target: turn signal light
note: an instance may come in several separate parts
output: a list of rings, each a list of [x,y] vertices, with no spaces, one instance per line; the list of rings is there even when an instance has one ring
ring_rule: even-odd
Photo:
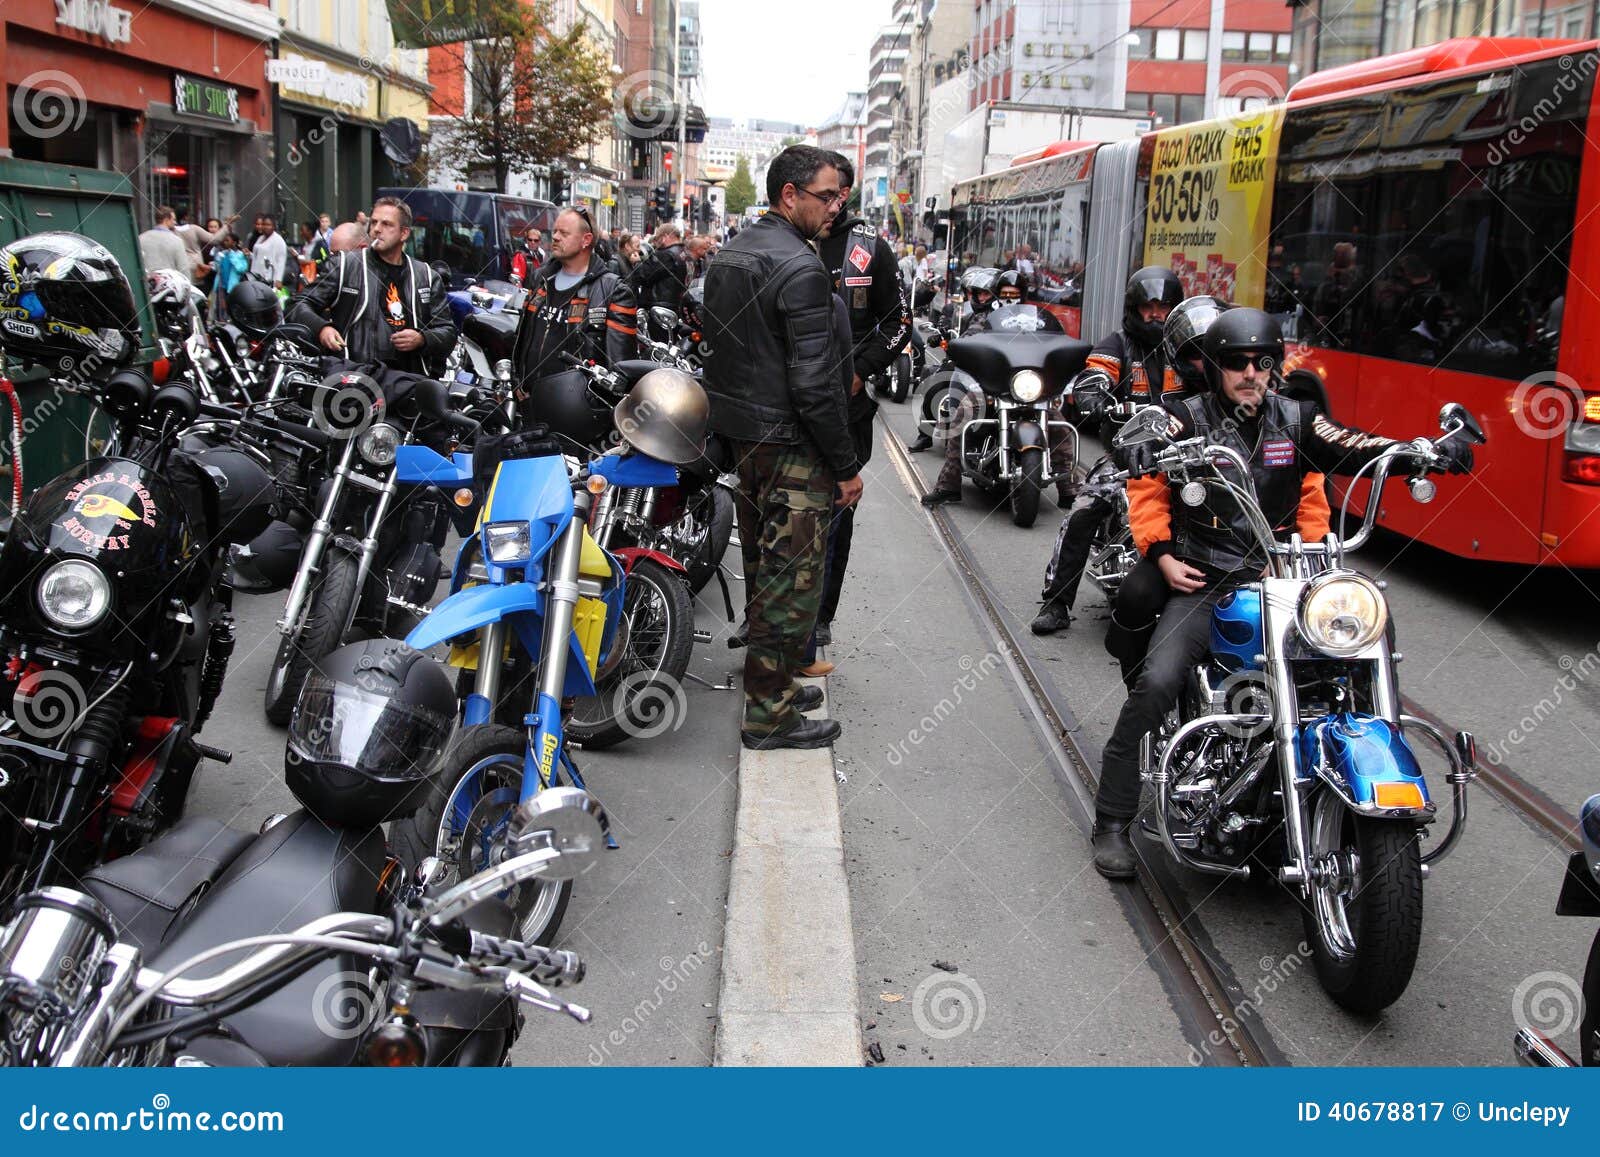
[[[1423,808],[1425,804],[1420,786],[1410,782],[1394,782],[1374,784],[1374,802],[1379,808]]]
[[[585,485],[588,492],[593,495],[598,496],[603,493],[608,483],[605,477],[598,475],[591,475],[586,481]]]
[[[418,1025],[408,1016],[400,1014],[374,1029],[366,1043],[366,1057],[372,1067],[419,1067],[426,1061],[426,1041]]]
[[[153,383],[159,386],[167,383],[171,374],[171,364],[169,359],[165,357],[158,357],[151,363],[151,375]]]
[[[1586,394],[1585,398],[1583,420],[1592,423],[1600,423],[1600,394]]]
[[[473,501],[474,493],[472,489],[463,487],[456,490],[453,495],[453,501],[458,507],[465,508],[470,507]]]

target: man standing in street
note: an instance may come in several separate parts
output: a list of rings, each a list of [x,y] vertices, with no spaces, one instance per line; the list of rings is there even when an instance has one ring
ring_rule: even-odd
[[[658,306],[668,308],[676,313],[682,310],[681,300],[690,280],[688,260],[685,253],[681,231],[674,225],[666,224],[659,228],[653,238],[651,253],[640,266],[635,281],[640,297],[640,304],[647,309]],[[653,335],[669,342],[673,335]]]
[[[285,319],[311,328],[324,348],[357,363],[379,363],[392,369],[422,375],[441,365],[458,337],[446,300],[446,287],[430,266],[405,254],[412,219],[410,207],[397,197],[381,197],[375,202],[369,225],[370,248],[332,255],[324,273],[293,302]]]
[[[884,372],[905,347],[910,337],[909,307],[891,245],[876,234],[864,220],[842,205],[819,244],[819,253],[832,278],[834,291],[844,302],[849,313],[851,354],[854,370],[848,409],[850,432],[859,464],[864,466],[871,457],[874,420],[878,408],[865,383]],[[826,581],[817,619],[816,642],[820,647],[831,644],[831,624],[837,610],[852,539],[854,508],[846,507],[835,514],[827,552]],[[829,154],[839,174],[841,187],[847,198],[855,180],[854,165],[840,153]]]
[[[595,227],[587,207],[568,207],[559,213],[552,228],[552,263],[529,274],[529,290],[516,335],[513,356],[517,385],[526,395],[538,378],[568,369],[563,354],[608,365],[637,356],[636,314],[629,286],[595,253]]]
[[[192,265],[188,261],[183,240],[175,230],[176,216],[172,207],[163,205],[156,209],[154,226],[139,235],[140,255],[147,275],[162,270],[172,270],[183,274],[187,277],[193,277]]]
[[[361,226],[353,222],[344,222],[334,228],[330,233],[328,245],[330,254],[355,251],[366,248],[368,244],[366,230]]]
[[[259,235],[252,248],[250,273],[278,289],[283,288],[288,262],[288,248],[286,242],[275,230],[275,218],[270,214],[263,214],[258,220]]]
[[[549,254],[542,244],[543,231],[537,226],[530,226],[526,234],[526,251],[531,268],[530,272],[544,265],[549,259]]]
[[[814,748],[830,745],[840,732],[838,722],[803,717],[821,698],[795,683],[821,599],[827,526],[833,506],[848,507],[860,499],[862,484],[839,378],[831,280],[812,243],[843,204],[839,173],[825,151],[797,144],[782,151],[771,161],[766,179],[770,212],[718,252],[706,279],[705,308],[710,351],[704,372],[713,428],[729,440],[740,478],[739,527],[745,565],[748,641],[744,672],[745,707],[741,741],[748,748]]]

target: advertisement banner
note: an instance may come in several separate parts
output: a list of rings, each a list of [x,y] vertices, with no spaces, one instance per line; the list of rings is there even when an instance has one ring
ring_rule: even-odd
[[[1148,194],[1144,263],[1172,268],[1182,280],[1186,295],[1207,293],[1227,301],[1258,308],[1263,304],[1272,193],[1283,108],[1275,107],[1224,122],[1207,122],[1165,130],[1157,136]]]
[[[487,13],[488,3],[481,5],[485,12],[480,12],[480,0],[386,0],[395,44],[399,48],[413,49],[488,37],[489,32]]]

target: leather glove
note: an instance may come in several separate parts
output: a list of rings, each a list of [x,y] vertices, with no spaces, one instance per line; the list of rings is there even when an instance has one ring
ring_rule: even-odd
[[[1132,479],[1160,472],[1156,462],[1159,447],[1154,442],[1144,442],[1121,447],[1115,447],[1112,451],[1113,460],[1119,469],[1125,470]]]
[[[1435,451],[1445,459],[1444,469],[1446,473],[1462,475],[1470,474],[1474,465],[1474,456],[1471,444],[1465,441],[1446,438],[1435,444]]]

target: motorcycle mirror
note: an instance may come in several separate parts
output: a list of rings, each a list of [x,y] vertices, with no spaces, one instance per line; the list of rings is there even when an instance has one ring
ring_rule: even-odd
[[[519,807],[509,826],[508,847],[516,851],[538,847],[554,848],[561,855],[549,868],[547,874],[556,879],[572,879],[587,872],[593,865],[596,854],[603,845],[609,822],[600,803],[583,790],[571,786],[545,789]]]
[[[512,362],[508,359],[500,359],[494,363],[492,370],[497,381],[503,383],[510,382],[512,374]]]
[[[550,848],[541,847],[505,860],[493,868],[477,874],[447,890],[428,909],[428,922],[435,927],[446,925],[484,901],[536,876],[548,874],[547,868],[553,868],[559,859]]]
[[[1160,406],[1145,406],[1136,410],[1114,437],[1113,445],[1119,448],[1159,441],[1167,441],[1171,424],[1170,415]]]
[[[1453,434],[1458,428],[1473,445],[1485,445],[1487,440],[1484,431],[1469,410],[1458,402],[1448,402],[1441,407],[1438,418],[1440,429]]]
[[[664,332],[671,333],[676,331],[678,320],[676,313],[671,308],[663,306],[655,306],[650,309],[650,318],[652,327]]]

